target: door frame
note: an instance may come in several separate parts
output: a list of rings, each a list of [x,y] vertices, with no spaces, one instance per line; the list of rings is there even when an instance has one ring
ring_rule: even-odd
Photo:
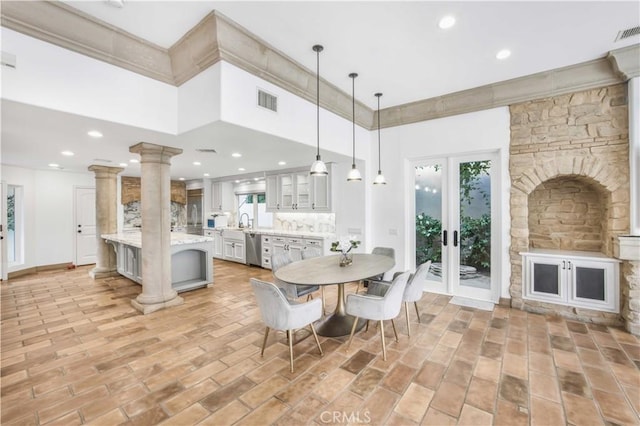
[[[491,184],[491,212],[492,216],[491,231],[491,286],[489,300],[493,303],[499,303],[501,291],[502,261],[501,251],[502,243],[501,229],[502,213],[502,197],[500,181],[502,177],[502,166],[500,150],[482,150],[441,155],[418,157],[405,160],[405,221],[407,225],[405,229],[405,251],[407,255],[405,263],[409,269],[413,270],[417,267],[415,259],[416,245],[415,230],[416,226],[415,215],[415,167],[419,165],[442,163],[446,164],[447,177],[443,180],[442,192],[449,194],[453,191],[459,191],[452,183],[451,177],[454,172],[451,166],[454,159],[456,163],[468,161],[479,161],[484,158],[492,161]],[[460,294],[459,284],[454,286],[454,280],[450,279],[458,270],[458,266],[454,264],[454,258],[449,261],[448,254],[449,250],[443,250],[443,257],[442,262],[446,269],[443,273],[443,285],[439,288],[429,289],[431,292],[469,298],[476,296],[472,290],[469,295]],[[458,201],[458,197],[446,196],[446,217],[442,217],[442,228],[453,230],[448,221],[460,218],[451,216],[451,210],[455,211],[454,201]],[[455,255],[459,257],[459,247]],[[459,208],[455,216],[459,216]],[[451,234],[448,240],[452,240]]]

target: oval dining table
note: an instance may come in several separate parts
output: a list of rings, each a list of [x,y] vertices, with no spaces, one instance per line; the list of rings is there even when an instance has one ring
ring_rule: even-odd
[[[354,318],[346,313],[345,304],[345,283],[357,281],[381,274],[391,269],[395,264],[394,259],[388,256],[372,254],[353,254],[353,261],[351,265],[341,267],[339,263],[340,255],[320,256],[293,262],[277,270],[274,275],[279,279],[292,284],[303,285],[338,285],[338,294],[336,307],[333,313],[322,320],[315,326],[318,334],[327,337],[344,336],[350,334]],[[363,327],[366,322],[361,320],[357,328],[358,330]]]

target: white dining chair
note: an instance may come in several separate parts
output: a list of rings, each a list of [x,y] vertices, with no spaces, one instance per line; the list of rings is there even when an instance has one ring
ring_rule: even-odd
[[[271,256],[271,263],[273,278],[276,285],[283,290],[289,299],[294,300],[306,295],[308,300],[313,299],[312,293],[320,289],[318,285],[297,285],[285,282],[279,279],[275,276],[275,272],[282,267],[294,262],[286,251],[281,253],[273,254]]]
[[[410,325],[408,304],[413,302],[417,316],[418,322],[420,324],[420,314],[417,303],[421,298],[423,294],[424,283],[431,266],[431,260],[419,265],[419,266],[415,272],[410,277],[405,288],[402,301],[404,303],[408,335],[410,338]],[[384,281],[370,281],[367,294],[382,296],[387,292],[391,283]]]
[[[388,247],[374,247],[371,254],[381,255],[389,257],[395,260],[395,249]],[[362,281],[365,288],[368,288],[369,283],[372,281],[382,281],[384,278],[384,273],[375,276],[369,277]],[[355,293],[358,293],[360,286],[358,282],[358,286]]]
[[[319,320],[322,315],[322,304],[318,299],[303,303],[290,303],[282,293],[274,284],[253,278],[250,281],[254,291],[261,314],[262,319],[266,326],[264,338],[261,351],[261,356],[263,356],[270,329],[286,331],[289,346],[290,364],[290,371],[294,373],[293,346],[293,341],[294,331],[308,325],[311,329],[321,356],[324,355],[314,327],[313,322]]]
[[[383,297],[370,294],[351,294],[347,296],[346,313],[355,317],[347,347],[348,350],[352,341],[359,318],[378,321],[379,320],[383,354],[383,358],[386,362],[386,348],[384,334],[384,320],[391,320],[396,340],[398,342],[398,336],[393,319],[397,317],[400,311],[403,295],[409,276],[409,272],[405,272],[396,276],[389,286]]]

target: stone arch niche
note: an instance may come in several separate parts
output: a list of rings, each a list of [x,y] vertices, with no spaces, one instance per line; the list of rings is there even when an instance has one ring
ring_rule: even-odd
[[[613,257],[613,240],[629,232],[629,156],[628,123],[626,101],[626,84],[613,86],[517,104],[510,106],[511,118],[510,168],[511,180],[511,245],[510,249],[511,271],[510,287],[511,303],[513,307],[535,312],[561,315],[570,318],[610,325],[622,324],[622,315],[522,299],[522,259],[520,253],[533,248],[591,251]],[[621,276],[620,287],[621,313],[627,302],[629,283]]]

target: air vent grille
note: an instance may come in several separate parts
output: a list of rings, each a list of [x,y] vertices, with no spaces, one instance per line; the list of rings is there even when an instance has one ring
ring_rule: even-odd
[[[277,97],[258,89],[258,105],[264,108],[268,109],[272,111],[277,112]]]
[[[111,163],[112,161],[113,160],[99,158],[95,158],[94,160],[93,158],[93,162],[94,162]]]
[[[615,40],[616,41],[622,40],[630,37],[635,36],[640,34],[640,25],[635,27],[619,31],[617,36]]]
[[[200,148],[202,149],[196,149],[197,152],[206,153],[210,153],[215,154],[218,152],[214,149]]]

